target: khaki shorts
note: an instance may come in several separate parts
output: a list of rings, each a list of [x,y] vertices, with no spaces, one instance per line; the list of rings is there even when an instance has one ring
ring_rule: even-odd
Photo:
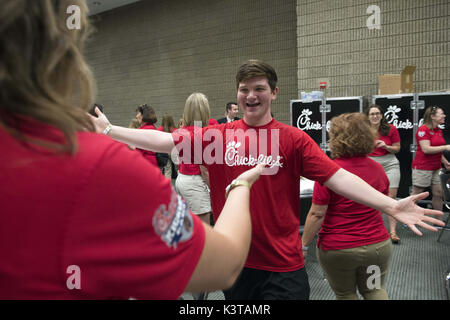
[[[412,182],[413,186],[421,187],[424,188],[432,186],[430,185],[440,184],[440,178],[439,176],[440,170],[428,170],[412,169]]]
[[[179,173],[178,174],[175,184],[176,191],[184,198],[188,207],[194,214],[199,215],[208,213],[212,211],[211,208],[210,193],[209,189],[207,185],[204,181],[201,175],[186,175]]]
[[[387,155],[376,157],[369,157],[373,160],[381,164],[387,176],[390,183],[389,188],[398,188],[399,186],[401,174],[400,173],[400,167],[399,162],[395,155],[393,154],[385,154]]]

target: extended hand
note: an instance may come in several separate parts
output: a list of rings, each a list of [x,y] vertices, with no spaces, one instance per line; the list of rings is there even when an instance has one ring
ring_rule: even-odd
[[[260,164],[256,166],[255,167],[244,172],[237,177],[237,180],[244,180],[250,183],[251,186],[255,181],[257,181],[258,180],[265,167],[265,164]]]
[[[407,225],[414,233],[421,236],[422,234],[416,227],[416,225],[432,231],[438,231],[436,228],[424,222],[427,222],[442,226],[446,225],[442,221],[428,216],[429,215],[433,215],[440,216],[444,214],[441,211],[426,209],[416,205],[416,201],[424,199],[428,197],[428,192],[424,192],[419,194],[410,196],[401,200],[397,201],[397,205],[394,206],[391,212],[392,216],[397,220],[402,223]]]

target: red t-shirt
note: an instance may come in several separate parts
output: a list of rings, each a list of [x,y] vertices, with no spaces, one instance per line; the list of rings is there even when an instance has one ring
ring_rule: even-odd
[[[179,173],[186,175],[200,175],[201,173],[200,167],[199,164],[194,164],[196,163],[195,159],[189,159],[189,155],[188,157],[183,157],[183,153],[182,151],[179,155],[179,160],[178,169]],[[202,128],[191,126],[183,126],[182,128],[183,130],[187,130],[190,134],[194,135],[194,132],[198,132],[198,134],[201,134],[202,130]],[[199,148],[201,148],[201,145],[199,144]]]
[[[337,250],[357,247],[380,242],[388,239],[389,235],[384,225],[381,213],[374,209],[355,202],[349,199],[335,193],[323,185],[321,185],[316,182],[314,187],[312,203],[319,205],[328,205],[327,211],[320,231],[317,245],[323,250]],[[338,165],[361,178],[374,188],[379,191],[387,195],[389,190],[389,181],[382,166],[378,163],[367,157],[353,157],[351,158],[340,158],[334,160]]]
[[[219,123],[216,119],[212,118],[210,118],[208,122],[208,124],[209,126],[214,125],[218,125]]]
[[[157,161],[156,158],[156,153],[152,151],[140,149],[141,148],[136,148],[136,150],[140,152],[146,160],[157,167],[158,167]],[[156,130],[155,126],[152,124],[144,124],[138,129],[145,129],[152,130]]]
[[[286,125],[275,120],[261,127],[250,127],[242,120],[211,127],[203,128],[203,134],[194,136],[197,143],[202,142],[202,150],[195,152],[191,152],[191,156],[201,160],[203,164],[208,168],[211,188],[211,200],[215,220],[220,214],[225,203],[225,187],[243,172],[253,167],[258,163],[269,163],[272,168],[271,175],[263,175],[252,186],[250,197],[250,207],[252,219],[252,239],[246,267],[270,271],[281,272],[293,271],[304,267],[301,238],[299,231],[300,222],[299,205],[300,197],[299,190],[300,176],[323,183],[329,179],[339,168],[318,146],[306,133],[292,126]],[[190,132],[181,130],[172,134],[178,150],[192,148]]]
[[[151,165],[137,153],[106,136],[85,132],[78,133],[79,151],[74,155],[55,155],[34,145],[28,146],[19,142],[0,128],[0,175],[2,179],[0,186],[0,299],[127,299],[131,297],[139,299],[177,299],[184,290],[198,262],[203,249],[205,236],[203,226],[199,219],[191,214],[183,200],[173,190],[169,181],[161,175],[159,169]],[[48,127],[36,125],[31,128],[40,136],[49,135]]]
[[[417,148],[416,155],[412,163],[412,169],[429,170],[433,171],[441,169],[441,162],[442,152],[435,154],[426,154],[423,152],[419,142],[423,140],[427,140],[430,141],[430,146],[441,146],[446,144],[445,140],[443,136],[442,130],[438,127],[433,130],[429,129],[427,125],[422,125],[418,130],[416,134]]]
[[[400,138],[399,133],[396,127],[391,124],[390,125],[391,128],[387,136],[381,136],[379,132],[378,131],[378,135],[377,140],[381,140],[385,142],[386,145],[391,146],[395,143],[400,142]],[[372,157],[376,157],[383,156],[387,154],[389,154],[389,152],[383,148],[374,148],[373,152],[368,156]]]

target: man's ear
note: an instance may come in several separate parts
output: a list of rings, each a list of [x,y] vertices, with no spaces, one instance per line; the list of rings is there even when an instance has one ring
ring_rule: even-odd
[[[275,100],[277,96],[279,90],[278,87],[274,87],[276,88],[272,91],[272,99],[270,100]]]

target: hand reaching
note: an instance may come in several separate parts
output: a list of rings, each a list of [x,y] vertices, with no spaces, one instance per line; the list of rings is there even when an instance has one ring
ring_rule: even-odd
[[[417,229],[416,225],[432,231],[436,231],[438,229],[424,222],[434,223],[433,224],[444,226],[446,224],[442,221],[428,216],[429,215],[433,215],[440,216],[444,214],[441,211],[426,209],[416,205],[416,201],[424,199],[428,197],[428,192],[424,192],[419,194],[410,196],[401,200],[397,201],[397,205],[393,206],[391,213],[394,218],[400,222],[407,225],[414,233],[421,236],[423,234]]]
[[[248,182],[251,185],[256,181],[258,180],[266,165],[264,164],[259,164],[253,168],[246,171],[239,175],[236,179],[239,180],[244,180]]]

